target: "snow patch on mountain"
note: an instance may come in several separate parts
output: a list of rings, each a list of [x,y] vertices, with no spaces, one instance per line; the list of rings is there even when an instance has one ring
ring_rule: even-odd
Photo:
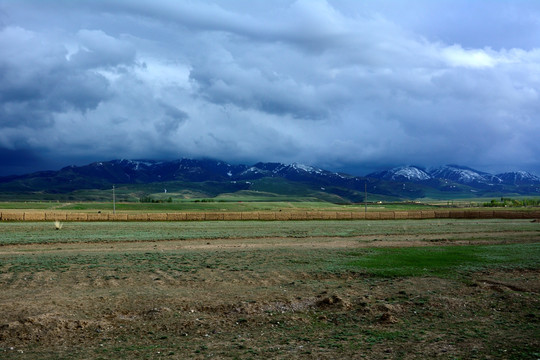
[[[240,173],[240,176],[247,176],[257,174],[264,174],[268,172],[263,170],[255,166],[252,166]]]
[[[392,179],[394,180],[400,177],[405,178],[411,181],[418,180],[422,181],[431,179],[431,176],[424,171],[416,167],[410,166],[403,167],[397,168],[392,169],[393,174]]]
[[[509,172],[495,175],[499,178],[505,183],[514,185],[529,184],[540,184],[540,177],[525,171],[517,171],[513,172]]]
[[[310,173],[313,173],[322,174],[323,170],[306,165],[297,163],[294,163],[289,166],[293,169]]]
[[[476,170],[470,168],[454,165],[446,165],[438,168],[433,169],[429,171],[430,175],[435,178],[451,180],[459,183],[466,184],[474,183],[493,184],[497,184],[502,182],[502,180],[496,176],[486,173],[480,172]]]
[[[413,166],[402,166],[400,167],[396,167],[389,170],[373,173],[366,176],[376,178],[387,180],[396,181],[423,181],[430,180],[431,176],[426,172],[420,168]]]

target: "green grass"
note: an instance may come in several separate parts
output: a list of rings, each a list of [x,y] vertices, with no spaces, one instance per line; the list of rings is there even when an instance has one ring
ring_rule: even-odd
[[[221,197],[216,199],[202,198],[204,199],[176,200],[171,203],[151,203],[129,202],[116,202],[116,211],[162,212],[187,211],[193,212],[202,211],[230,211],[234,212],[257,211],[277,211],[281,210],[285,211],[306,210],[337,211],[341,210],[352,211],[362,211],[363,207],[359,205],[353,206],[344,206],[316,200],[310,201],[303,201],[281,197],[277,197],[270,201],[252,201],[246,197]],[[0,209],[27,210],[25,209],[47,210],[70,211],[113,211],[113,202],[0,202]],[[265,199],[262,196],[259,200]]]
[[[223,280],[227,279],[226,273],[239,271],[243,273],[262,274],[275,269],[288,269],[288,271],[305,271],[313,273],[333,273],[337,274],[354,272],[377,277],[403,277],[420,276],[459,277],[470,272],[490,268],[538,268],[540,264],[540,243],[526,244],[465,246],[393,248],[370,248],[354,251],[311,249],[297,249],[293,251],[281,248],[244,251],[216,250],[202,250],[136,251],[124,252],[117,250],[110,253],[102,252],[75,254],[65,253],[47,253],[0,256],[3,266],[0,271],[12,273],[50,271],[56,272],[71,269],[87,271],[107,271],[108,276],[121,276],[126,272],[153,272],[158,270],[186,278],[186,272],[192,276],[202,270],[223,271]]]
[[[27,210],[25,209],[34,210],[44,210],[55,209],[63,204],[56,201],[39,202],[35,201],[24,202],[20,201],[16,202],[0,202],[0,209],[19,210]]]
[[[347,263],[353,268],[363,270],[372,275],[389,277],[406,276],[421,276],[430,275],[442,277],[449,276],[468,271],[477,271],[487,267],[498,267],[502,266],[515,267],[538,267],[540,263],[540,243],[528,244],[496,245],[473,246],[423,247],[374,249],[357,253],[356,259]]]
[[[279,195],[264,192],[243,190],[235,193],[225,193],[216,197],[210,197],[200,196],[196,198],[186,199],[175,198],[174,194],[168,193],[153,194],[151,197],[155,200],[162,200],[162,203],[140,203],[136,197],[129,201],[123,201],[117,197],[116,210],[130,212],[134,211],[143,212],[167,212],[184,211],[195,212],[199,211],[234,212],[265,211],[294,211],[305,210],[328,211],[351,211],[364,212],[364,203],[348,204],[340,204],[340,200],[336,198],[329,198],[322,201],[320,197]],[[99,199],[101,201],[71,201],[67,199],[44,201],[9,201],[0,202],[0,209],[13,210],[44,210],[67,211],[113,211],[112,197],[110,194],[107,200]],[[400,202],[368,203],[367,211],[409,211],[447,209],[454,207],[472,207],[484,210],[496,210],[500,208],[484,208],[480,206],[487,200],[475,199],[470,199],[466,201],[437,201],[430,199],[423,203],[407,202]],[[501,209],[508,210],[537,210],[538,207],[514,207]],[[167,202],[169,196],[172,196],[172,202]]]

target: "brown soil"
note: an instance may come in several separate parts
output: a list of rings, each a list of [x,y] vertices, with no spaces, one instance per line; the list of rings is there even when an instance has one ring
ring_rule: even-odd
[[[437,236],[408,237],[390,236],[381,241],[378,237],[338,238],[164,241],[160,242],[2,246],[0,253],[4,258],[25,254],[26,259],[45,254],[52,256],[74,255],[74,261],[62,269],[9,270],[0,265],[0,335],[0,359],[118,358],[249,358],[306,359],[365,358],[369,359],[466,358],[534,358],[540,351],[540,270],[488,270],[461,279],[426,277],[384,279],[353,273],[317,273],[274,265],[275,258],[270,257],[253,269],[235,269],[234,256],[247,256],[255,250],[278,249],[316,249],[325,250],[381,246],[401,247],[405,246],[464,245],[471,242],[463,235],[447,240]],[[165,270],[158,268],[145,268],[144,260],[125,268],[111,268],[105,264],[83,267],[77,265],[76,256],[107,253],[112,255],[157,253],[181,250],[210,257],[222,266],[201,266],[195,271]],[[484,244],[505,242],[511,235],[487,234],[472,241]],[[518,242],[538,242],[535,236],[525,237],[519,232]]]

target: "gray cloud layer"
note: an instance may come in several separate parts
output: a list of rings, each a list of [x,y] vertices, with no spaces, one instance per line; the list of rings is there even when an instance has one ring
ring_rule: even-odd
[[[0,168],[0,175],[97,160],[117,158],[147,158],[212,157],[234,162],[268,161],[301,162],[361,174],[374,168],[402,164],[432,165],[457,162],[489,171],[523,169],[540,173],[540,98],[540,3],[533,1],[379,1],[375,2],[307,0],[262,2],[242,1],[0,1]]]

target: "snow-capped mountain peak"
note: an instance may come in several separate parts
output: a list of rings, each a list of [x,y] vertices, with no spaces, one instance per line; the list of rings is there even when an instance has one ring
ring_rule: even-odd
[[[397,181],[425,181],[431,179],[431,176],[426,172],[420,168],[415,166],[402,166],[400,167],[396,167],[389,170],[374,173],[367,175],[369,177],[378,178],[386,180]]]
[[[293,163],[289,166],[293,169],[310,173],[315,173],[320,174],[324,171],[321,169],[306,165],[297,163]]]
[[[428,180],[432,177],[431,176],[421,169],[417,167],[411,166],[403,166],[405,167],[401,167],[392,169],[394,173],[394,177],[401,177],[405,178],[409,180]]]
[[[540,177],[525,171],[517,171],[513,172],[508,172],[495,175],[499,178],[504,182],[510,184],[517,185],[532,184],[536,184],[540,183]]]
[[[429,172],[431,176],[435,178],[451,180],[456,182],[465,184],[476,183],[493,184],[497,184],[502,182],[502,180],[496,176],[486,173],[482,172],[466,167],[455,165],[446,165],[430,170]]]

